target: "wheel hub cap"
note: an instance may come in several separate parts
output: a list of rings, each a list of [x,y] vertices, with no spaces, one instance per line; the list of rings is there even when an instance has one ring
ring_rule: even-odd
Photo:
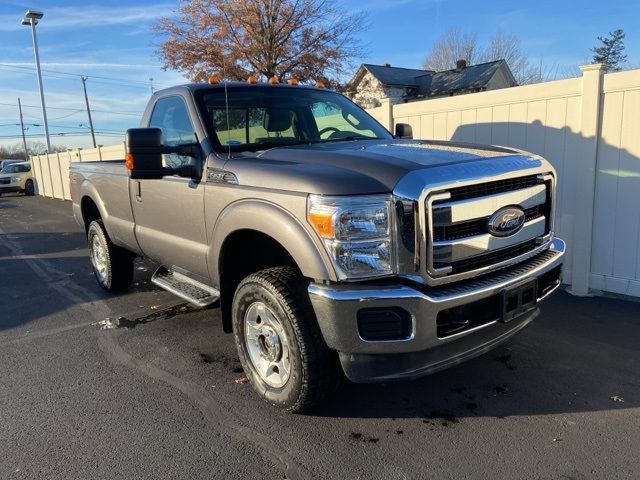
[[[287,339],[284,328],[281,322],[269,308],[263,302],[255,302],[249,306],[245,314],[244,322],[245,332],[245,341],[249,358],[255,370],[263,381],[272,387],[279,388],[286,384],[289,378],[291,369],[288,339]]]
[[[91,242],[91,259],[94,270],[101,281],[104,281],[105,277],[106,277],[107,263],[105,247],[98,236],[94,235]]]

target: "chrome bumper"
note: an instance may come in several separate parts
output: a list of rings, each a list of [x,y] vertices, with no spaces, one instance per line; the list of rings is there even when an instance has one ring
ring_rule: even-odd
[[[344,371],[350,379],[357,382],[383,381],[421,376],[447,367],[484,352],[518,332],[539,313],[536,308],[507,323],[500,322],[497,318],[473,328],[440,339],[437,334],[437,318],[440,311],[463,305],[497,295],[511,286],[516,285],[529,278],[539,278],[562,264],[566,244],[557,238],[552,241],[548,250],[528,260],[500,271],[473,279],[439,287],[411,286],[399,283],[381,283],[325,285],[312,283],[309,287],[310,298],[324,338],[330,348],[339,352]],[[357,316],[359,309],[380,307],[400,307],[411,314],[412,326],[411,336],[398,340],[368,341],[361,338],[358,328]],[[559,286],[555,285],[538,298],[538,303]]]

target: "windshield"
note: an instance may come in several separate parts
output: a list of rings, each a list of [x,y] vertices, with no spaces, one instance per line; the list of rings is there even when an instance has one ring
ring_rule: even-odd
[[[222,150],[227,151],[262,150],[278,146],[346,140],[371,139],[387,139],[392,138],[389,132],[363,110],[340,94],[331,91],[301,88],[249,87],[232,87],[227,90],[228,111],[225,107],[225,90],[220,88],[201,91],[198,100],[204,115]]]
[[[30,167],[26,165],[6,164],[0,172],[1,173],[21,173],[30,171]]]

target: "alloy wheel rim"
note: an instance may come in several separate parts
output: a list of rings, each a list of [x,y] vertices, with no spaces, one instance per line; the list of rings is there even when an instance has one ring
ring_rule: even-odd
[[[107,264],[106,251],[105,247],[103,243],[100,239],[98,235],[93,235],[91,243],[91,259],[94,270],[100,281],[102,282],[106,279]]]
[[[273,388],[281,388],[287,383],[291,372],[291,367],[289,343],[282,323],[272,311],[263,302],[255,302],[250,305],[245,314],[244,323],[245,343],[250,361],[255,370],[263,381]]]

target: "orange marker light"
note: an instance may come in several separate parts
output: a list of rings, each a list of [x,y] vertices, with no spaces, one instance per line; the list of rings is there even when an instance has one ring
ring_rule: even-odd
[[[248,79],[247,77],[247,82],[250,84],[255,84],[259,81],[258,80],[256,76],[252,74],[253,75],[249,75]]]
[[[316,212],[312,211],[308,213],[308,220],[314,228],[320,237],[326,238],[330,238],[334,237],[334,229],[332,217],[332,214],[323,212]]]
[[[269,78],[268,83],[274,85],[279,83],[279,80],[277,76],[273,76]]]
[[[320,80],[318,80],[315,85],[316,88],[326,88],[326,86],[324,82]]]
[[[134,157],[132,153],[126,153],[125,156],[125,167],[129,170],[133,170],[134,168]]]
[[[294,86],[298,85],[299,82],[297,78],[292,78],[288,80],[288,84]]]
[[[212,75],[208,77],[208,83],[212,85],[218,84],[220,81],[220,77],[219,79],[218,75]]]

